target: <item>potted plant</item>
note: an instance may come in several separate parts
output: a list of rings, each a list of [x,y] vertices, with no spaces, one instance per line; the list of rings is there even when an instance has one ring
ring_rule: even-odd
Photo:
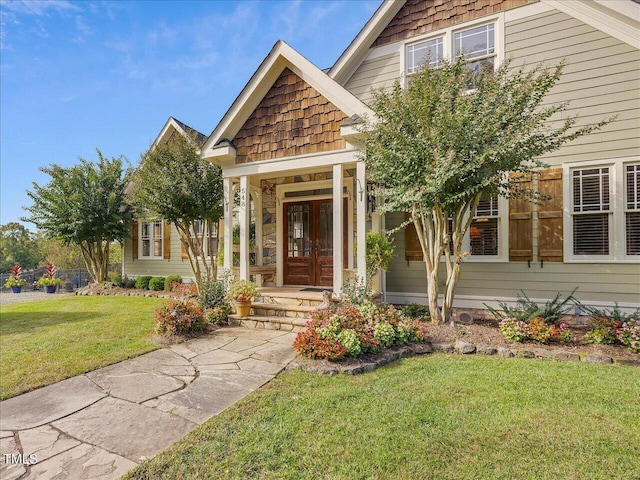
[[[250,315],[251,301],[258,295],[256,283],[248,280],[240,280],[235,282],[230,286],[229,295],[235,303],[237,316],[246,317]]]
[[[26,284],[25,280],[21,278],[22,271],[20,265],[14,265],[11,269],[10,275],[4,285],[6,287],[10,287],[13,293],[17,294],[21,292],[21,288]]]
[[[55,293],[57,287],[60,283],[61,279],[57,277],[56,278],[57,272],[53,263],[48,263],[46,267],[42,277],[38,280],[37,284],[44,287],[46,293]]]

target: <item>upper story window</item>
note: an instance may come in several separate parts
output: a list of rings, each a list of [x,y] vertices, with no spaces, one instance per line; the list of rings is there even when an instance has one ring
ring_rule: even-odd
[[[495,58],[495,31],[494,24],[493,23],[459,31],[454,33],[454,58],[460,56],[464,56],[469,62],[470,69],[475,72],[481,68],[486,67],[494,68]]]
[[[156,221],[154,222],[141,222],[140,225],[141,230],[140,234],[141,244],[140,258],[163,258],[163,221]]]
[[[440,37],[415,44],[407,46],[406,53],[406,68],[407,74],[412,74],[420,70],[428,62],[429,67],[432,67],[440,65],[443,55],[443,37]]]
[[[468,28],[448,29],[438,35],[428,39],[406,45],[405,52],[405,74],[410,75],[415,73],[425,66],[436,67],[440,65],[443,57],[453,59],[463,55],[469,62],[470,68],[474,73],[484,67],[495,68],[497,52],[496,42],[497,21],[485,24]]]

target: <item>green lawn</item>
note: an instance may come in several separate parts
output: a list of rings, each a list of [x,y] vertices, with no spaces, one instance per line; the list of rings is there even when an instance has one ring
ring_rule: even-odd
[[[156,349],[158,345],[152,341],[154,308],[161,304],[161,300],[154,298],[110,296],[69,297],[40,301],[11,304],[1,307],[0,328],[0,399],[4,399],[116,362]]]
[[[466,357],[436,354],[408,359],[364,375],[327,377],[297,371],[284,373],[225,412],[207,422],[171,448],[129,473],[125,478],[136,479],[444,479],[640,479],[638,448],[640,444],[640,369],[633,367],[474,356]]]

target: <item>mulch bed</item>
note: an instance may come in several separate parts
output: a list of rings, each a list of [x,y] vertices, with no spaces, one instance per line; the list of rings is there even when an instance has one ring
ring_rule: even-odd
[[[623,365],[640,366],[640,354],[634,354],[622,345],[604,345],[582,344],[582,338],[589,329],[587,325],[570,325],[569,327],[575,339],[575,344],[557,343],[543,344],[531,341],[519,343],[510,342],[504,338],[498,326],[498,320],[480,319],[471,325],[428,325],[429,338],[426,343],[392,348],[376,354],[370,354],[355,358],[350,358],[339,361],[315,360],[298,356],[286,369],[299,369],[312,373],[334,375],[339,373],[350,374],[360,374],[374,369],[403,357],[430,353],[434,351],[457,354],[479,354],[566,361],[579,361],[591,363],[613,363]]]

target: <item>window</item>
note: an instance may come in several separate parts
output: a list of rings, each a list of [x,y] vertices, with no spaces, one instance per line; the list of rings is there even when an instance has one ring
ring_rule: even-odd
[[[437,34],[431,38],[406,45],[405,52],[405,74],[410,75],[419,71],[423,66],[436,67],[440,65],[443,57],[447,57],[453,59],[463,55],[470,63],[471,72],[478,72],[482,67],[494,69],[497,55],[497,46],[496,33],[500,24],[499,19],[495,21],[474,27],[455,30],[451,28]]]
[[[443,56],[443,38],[441,37],[407,46],[406,53],[406,70],[407,74],[412,74],[418,71],[428,62],[429,67],[439,66]]]
[[[205,222],[201,220],[197,220],[194,222],[195,232],[195,236],[203,240],[204,250],[204,255],[208,257],[212,256],[216,256],[217,252],[218,240],[217,225],[211,223],[203,238],[203,228],[205,228]],[[201,257],[203,252],[197,251],[197,256]]]
[[[499,236],[499,222],[498,199],[495,195],[488,199],[482,199],[479,203],[476,212],[469,229],[470,251],[471,255],[498,256]]]
[[[454,33],[454,57],[463,56],[470,62],[469,67],[472,72],[476,72],[483,68],[494,68],[495,52],[495,42],[494,23],[489,24],[464,30]]]
[[[141,243],[141,258],[163,258],[163,221],[157,221],[153,222],[140,222],[141,233],[140,235]]]
[[[634,164],[632,165],[626,165],[625,186],[626,195],[625,200],[625,233],[626,255],[640,255],[640,164]]]
[[[567,236],[564,249],[565,259],[569,261],[615,261],[640,262],[640,162],[626,159],[614,159],[606,162],[585,162],[581,165],[564,165],[565,177],[564,191],[568,204],[565,211],[564,231]]]
[[[610,249],[609,242],[610,204],[609,167],[600,168],[574,170],[572,177],[573,201],[573,255],[609,255]]]

